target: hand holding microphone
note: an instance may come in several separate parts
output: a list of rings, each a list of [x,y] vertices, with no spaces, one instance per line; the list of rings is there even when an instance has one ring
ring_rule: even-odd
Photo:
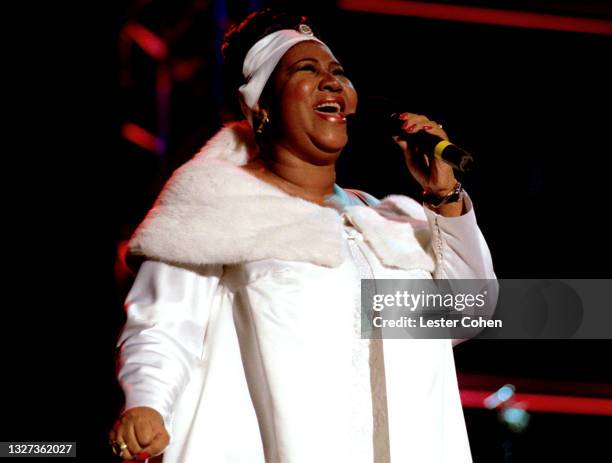
[[[411,113],[403,113],[393,114],[394,124],[398,127],[393,132],[392,138],[402,149],[407,166],[412,175],[426,192],[444,196],[454,188],[457,182],[454,175],[453,167],[438,155],[434,154],[437,145],[448,141],[448,137],[440,125],[424,116]]]
[[[473,163],[473,158],[469,153],[450,142],[441,125],[429,120],[423,116],[407,113],[393,113],[390,117],[399,128],[395,128],[396,137],[407,142],[411,149],[419,153],[427,155],[444,162],[448,164],[455,169],[464,172],[469,171]]]
[[[443,204],[447,201],[456,201],[461,185],[455,178],[454,169],[461,171],[468,171],[473,161],[472,156],[464,150],[450,143],[442,126],[422,115],[398,111],[397,104],[384,97],[369,97],[359,103],[356,114],[348,116],[349,130],[366,131],[370,134],[391,137],[402,149],[407,167],[414,178],[423,187],[424,203],[429,204],[428,199],[435,203]],[[460,202],[452,215],[461,215]]]
[[[400,111],[397,103],[385,97],[375,96],[360,101],[357,113],[349,116],[349,124],[359,121],[358,125],[367,126],[370,131],[380,135],[397,137],[407,143],[410,150],[416,153],[423,154],[444,162],[459,171],[465,172],[469,170],[473,163],[473,158],[468,152],[448,141],[448,137],[439,124],[429,120],[424,116]]]

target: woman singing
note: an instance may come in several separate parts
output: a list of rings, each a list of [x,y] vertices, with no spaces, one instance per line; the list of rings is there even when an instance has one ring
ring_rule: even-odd
[[[118,377],[127,402],[110,436],[114,451],[127,461],[159,455],[165,463],[468,462],[471,458],[455,373],[451,339],[360,339],[360,278],[428,279],[447,278],[494,278],[489,251],[476,223],[472,204],[448,165],[433,158],[427,165],[417,163],[405,142],[395,139],[404,152],[407,169],[427,194],[425,205],[398,194],[379,201],[366,193],[341,189],[335,182],[335,163],[347,143],[346,116],[357,111],[357,93],[332,51],[315,35],[307,18],[262,9],[226,33],[223,49],[228,73],[236,78],[236,92],[246,119],[223,127],[194,158],[176,171],[130,242],[131,259],[139,264],[137,277],[126,301],[127,321],[118,341]],[[446,138],[442,127],[421,114],[403,113],[406,132],[425,130]]]

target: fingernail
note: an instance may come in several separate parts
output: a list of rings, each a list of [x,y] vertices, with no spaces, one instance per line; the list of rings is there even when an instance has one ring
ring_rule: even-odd
[[[137,454],[136,457],[139,460],[147,460],[145,459],[151,458],[151,454],[145,451],[144,451]]]
[[[408,132],[411,132],[415,130],[416,124],[413,124],[406,128],[407,133]]]
[[[422,127],[424,128],[422,129],[429,130],[430,130],[434,127],[427,125]]]
[[[399,118],[402,120],[405,120],[407,117],[408,116],[404,114],[400,114]]]

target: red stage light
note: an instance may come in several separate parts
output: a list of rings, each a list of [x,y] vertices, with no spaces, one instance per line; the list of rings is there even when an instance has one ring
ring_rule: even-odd
[[[514,393],[513,398],[514,402],[519,403],[529,412],[560,413],[576,414],[599,415],[603,415],[612,416],[612,399],[559,395],[524,393]],[[462,404],[464,408],[486,408],[484,400],[493,393],[492,391],[461,389],[460,392]]]
[[[441,4],[412,1],[386,0],[339,0],[338,5],[341,9],[385,14],[410,16],[435,19],[527,28],[544,29],[573,32],[580,32],[612,35],[612,21],[538,13],[456,5]]]

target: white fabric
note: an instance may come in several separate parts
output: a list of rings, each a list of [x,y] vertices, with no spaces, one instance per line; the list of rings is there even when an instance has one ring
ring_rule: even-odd
[[[325,45],[323,42],[312,35],[307,35],[291,29],[283,29],[270,34],[264,37],[254,44],[248,52],[243,63],[243,75],[248,81],[238,89],[244,98],[246,105],[246,109],[243,105],[243,112],[252,127],[252,111],[258,101],[269,78],[280,60],[289,49],[298,43],[304,41],[314,41]]]
[[[235,123],[221,130],[198,155],[175,172],[154,206],[134,235],[129,245],[130,253],[166,261],[191,265],[214,264],[230,264],[268,258],[303,261],[319,265],[334,267],[342,262],[342,222],[337,211],[292,196],[256,178],[237,166],[245,164],[253,155],[252,131],[242,123]],[[412,199],[405,198],[420,214],[417,220],[410,218],[400,210],[407,204],[394,204],[403,197],[391,196],[380,203],[380,214],[366,207],[356,206],[352,207],[352,215],[379,256],[387,265],[405,269],[424,268],[433,271],[435,264],[432,250],[428,246],[429,227],[422,207]]]
[[[373,357],[370,341],[359,339],[355,325],[360,277],[366,274],[379,278],[495,278],[488,249],[478,229],[470,201],[466,215],[446,219],[404,197],[387,198],[374,208],[338,203],[335,210],[312,205],[314,212],[299,200],[270,190],[270,186],[252,177],[244,188],[245,173],[227,160],[249,157],[245,154],[234,156],[244,146],[219,142],[236,134],[236,126],[219,135],[216,142],[177,173],[148,218],[138,230],[129,249],[149,259],[141,267],[126,302],[128,320],[116,345],[120,346],[118,377],[126,395],[126,408],[149,405],[161,412],[172,439],[163,456],[164,463],[234,462],[263,463],[339,462],[384,463],[388,452],[391,462],[471,462],[468,440],[459,397],[450,340],[411,340],[383,339],[383,356]],[[277,250],[263,236],[271,228],[265,216],[276,203],[284,208],[274,216],[278,222],[286,211],[294,222],[282,224],[290,243],[301,237],[300,250]],[[233,209],[202,224],[201,238],[190,238],[180,231],[196,226],[196,213],[214,214],[214,201],[220,209]],[[335,221],[323,214],[319,231],[300,236],[299,230],[318,209],[328,209]],[[387,420],[389,443],[377,441],[372,434]],[[239,242],[253,236],[263,239],[262,249],[248,249]],[[221,171],[218,181],[201,172]],[[219,148],[231,145],[236,152],[232,156]],[[213,182],[214,186],[200,190],[201,181]],[[277,248],[283,248],[282,234],[277,235]],[[383,239],[385,222],[390,230],[388,239]],[[185,209],[180,215],[170,214],[175,207]],[[337,255],[325,260],[323,250]],[[381,383],[386,393],[386,418]],[[404,255],[393,260],[391,251]],[[265,213],[258,215],[251,210],[259,208]],[[214,195],[205,201],[199,194]],[[407,262],[412,252],[416,263]],[[421,254],[414,252],[420,243]],[[209,162],[212,171],[203,168]]]

